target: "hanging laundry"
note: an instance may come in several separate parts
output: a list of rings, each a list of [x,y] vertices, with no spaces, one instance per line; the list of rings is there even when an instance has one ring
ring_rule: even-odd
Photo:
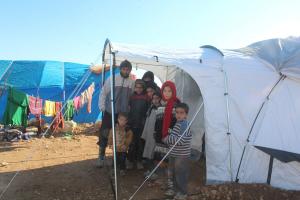
[[[93,94],[95,89],[95,86],[94,81],[89,87],[87,90],[87,101],[88,99],[87,104],[88,102],[87,109],[88,113],[91,113],[92,99]]]
[[[70,121],[68,120],[72,120],[73,117],[75,112],[74,103],[74,101],[72,100],[68,100],[66,106],[66,108],[64,116],[65,120]]]
[[[78,96],[73,99],[74,103],[74,107],[77,111],[81,108],[82,104],[81,106],[80,96]]]
[[[55,107],[55,102],[47,100],[45,100],[44,108],[43,111],[45,116],[51,117],[55,116],[56,112]]]
[[[88,102],[88,97],[87,90],[85,90],[85,91],[81,93],[80,97],[80,101],[81,105],[82,106]]]
[[[62,103],[60,102],[55,102],[55,108],[56,112],[55,116],[54,121],[51,128],[52,128],[53,131],[55,131],[58,127],[63,128],[64,128],[64,119],[61,111],[62,109]]]
[[[16,90],[12,88],[10,88],[8,94],[8,96],[6,108],[5,112],[3,116],[3,123],[6,125],[18,125],[27,126],[28,104],[29,106],[28,97],[25,93]]]
[[[29,96],[29,105],[30,113],[36,115],[40,115],[42,112],[42,99],[31,96]]]

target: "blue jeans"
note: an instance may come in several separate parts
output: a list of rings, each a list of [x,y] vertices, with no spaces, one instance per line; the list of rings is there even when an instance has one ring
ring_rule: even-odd
[[[187,194],[187,189],[189,173],[190,161],[191,160],[187,157],[174,157],[170,156],[169,159],[169,165],[168,169],[169,173],[168,172],[170,178],[172,178],[174,186],[174,190],[183,194]]]

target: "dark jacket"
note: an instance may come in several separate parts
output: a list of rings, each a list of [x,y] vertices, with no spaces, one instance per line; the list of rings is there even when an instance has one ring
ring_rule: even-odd
[[[143,93],[139,95],[135,93],[130,97],[129,104],[130,109],[129,116],[129,123],[128,123],[131,128],[143,128],[145,122],[146,116],[147,111],[149,107],[149,100],[147,95]]]

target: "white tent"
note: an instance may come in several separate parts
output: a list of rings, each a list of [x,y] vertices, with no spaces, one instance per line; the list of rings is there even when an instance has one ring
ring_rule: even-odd
[[[162,81],[173,80],[176,84],[179,98],[191,107],[189,117],[193,117],[197,109],[204,101],[204,107],[198,115],[191,128],[193,133],[193,148],[200,151],[202,143],[201,139],[205,131],[206,149],[207,184],[214,183],[236,181],[243,183],[267,183],[280,188],[300,190],[300,101],[300,38],[288,38],[286,39],[275,39],[259,42],[242,49],[221,51],[211,46],[204,46],[200,48],[185,50],[170,50],[154,47],[150,48],[133,45],[117,44],[106,41],[103,52],[103,63],[117,65],[126,58],[136,67],[153,71]]]

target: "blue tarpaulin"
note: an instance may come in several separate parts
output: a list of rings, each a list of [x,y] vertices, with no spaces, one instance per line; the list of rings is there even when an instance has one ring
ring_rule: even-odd
[[[1,120],[6,106],[7,94],[7,87],[9,86],[24,92],[29,95],[42,98],[43,100],[59,101],[63,102],[70,97],[74,97],[72,94],[75,89],[80,83],[89,70],[89,65],[75,63],[54,61],[22,61],[0,60],[0,91],[0,110],[0,118]],[[82,108],[81,108],[79,113],[75,115],[73,120],[80,123],[87,122],[94,122],[97,120],[101,119],[101,114],[98,107],[98,101],[99,93],[101,90],[101,83],[102,75],[91,74],[88,78],[86,82],[76,94],[75,96],[78,96],[91,85],[93,81],[95,84],[95,90],[92,101],[92,112],[88,114],[86,105]],[[110,75],[107,72],[106,78]]]

